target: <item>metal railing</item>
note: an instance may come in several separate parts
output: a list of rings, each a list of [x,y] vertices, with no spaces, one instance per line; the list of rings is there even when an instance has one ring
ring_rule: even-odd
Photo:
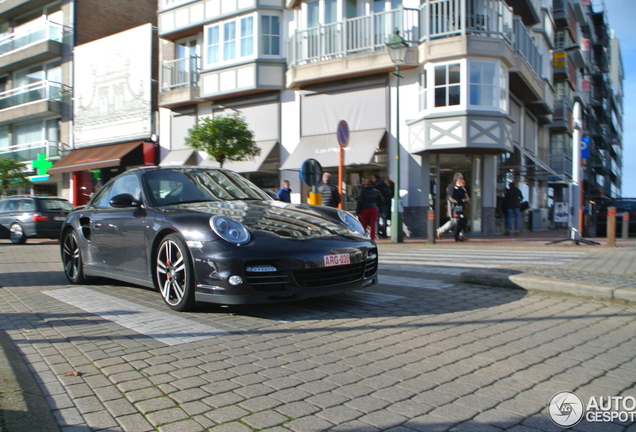
[[[62,142],[45,140],[42,140],[33,142],[11,145],[0,149],[0,158],[10,159],[20,161],[22,162],[36,160],[38,159],[38,154],[45,154],[47,159],[58,159],[65,155],[69,150],[68,145]]]
[[[513,46],[516,52],[522,56],[533,70],[538,77],[542,77],[542,73],[543,59],[538,48],[533,41],[529,31],[522,22],[520,18],[514,18],[514,37]]]
[[[198,85],[199,68],[199,56],[192,56],[190,57],[182,58],[163,62],[161,70],[161,91],[168,91],[176,88],[195,87]]]
[[[51,40],[51,41],[64,42],[67,37],[72,33],[71,28],[63,25],[51,22],[44,22],[41,28],[15,32],[0,37],[0,56],[7,55],[19,50],[23,49],[41,42]]]
[[[559,174],[564,174],[571,178],[572,174],[572,163],[571,159],[563,154],[551,154],[549,158],[549,165],[553,170]]]
[[[419,40],[418,27],[419,10],[400,7],[394,10],[357,17],[304,30],[298,30],[287,40],[287,61],[290,66],[345,56],[352,53],[385,49],[385,43],[396,29],[400,31],[400,35],[408,42],[415,43]]]
[[[397,29],[405,40],[412,44],[430,40],[467,34],[502,38],[513,44],[513,10],[502,0],[424,0],[418,10],[400,7],[394,10],[357,17],[308,29],[295,31],[287,42],[287,65],[292,66],[346,56],[353,53],[385,49],[385,42]],[[524,52],[530,49],[523,46]]]
[[[44,100],[64,101],[70,92],[70,87],[63,84],[46,80],[43,80],[24,86],[8,90],[0,93],[0,110],[11,108],[21,105],[27,104]]]

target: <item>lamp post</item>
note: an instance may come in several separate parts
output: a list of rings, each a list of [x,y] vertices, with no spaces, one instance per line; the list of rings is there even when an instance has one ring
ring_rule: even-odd
[[[391,228],[391,243],[403,243],[402,214],[399,207],[400,197],[400,141],[399,137],[400,125],[400,115],[399,117],[400,107],[399,91],[400,81],[400,66],[406,61],[406,57],[409,47],[408,43],[399,35],[399,31],[396,29],[394,34],[386,43],[387,50],[393,63],[395,64],[395,72],[393,73],[396,77],[396,134],[394,186],[394,195],[392,204],[391,219],[392,223]]]

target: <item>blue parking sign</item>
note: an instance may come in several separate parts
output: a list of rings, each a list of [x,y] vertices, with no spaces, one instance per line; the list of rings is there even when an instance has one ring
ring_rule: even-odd
[[[590,139],[589,137],[585,137],[581,139],[580,147],[581,149],[581,159],[589,159],[590,155]]]

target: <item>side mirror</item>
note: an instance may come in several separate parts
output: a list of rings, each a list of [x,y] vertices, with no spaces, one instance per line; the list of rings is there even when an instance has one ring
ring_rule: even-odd
[[[127,193],[123,193],[115,196],[110,199],[109,203],[112,207],[116,208],[137,207],[141,207],[142,203],[134,198],[131,194]]]

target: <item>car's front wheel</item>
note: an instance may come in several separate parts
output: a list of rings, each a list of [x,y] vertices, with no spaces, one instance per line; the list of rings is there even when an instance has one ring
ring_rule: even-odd
[[[23,228],[19,223],[15,223],[10,226],[10,238],[13,244],[23,244],[27,241],[27,237],[24,232]]]
[[[64,235],[62,241],[62,258],[65,274],[67,278],[71,283],[76,284],[84,283],[86,280],[83,269],[83,262],[77,233],[73,230],[68,230]]]
[[[185,311],[190,310],[195,306],[194,291],[194,281],[192,263],[185,243],[180,237],[175,234],[170,234],[162,240],[157,250],[156,257],[156,284],[165,302],[171,309],[179,311]]]

